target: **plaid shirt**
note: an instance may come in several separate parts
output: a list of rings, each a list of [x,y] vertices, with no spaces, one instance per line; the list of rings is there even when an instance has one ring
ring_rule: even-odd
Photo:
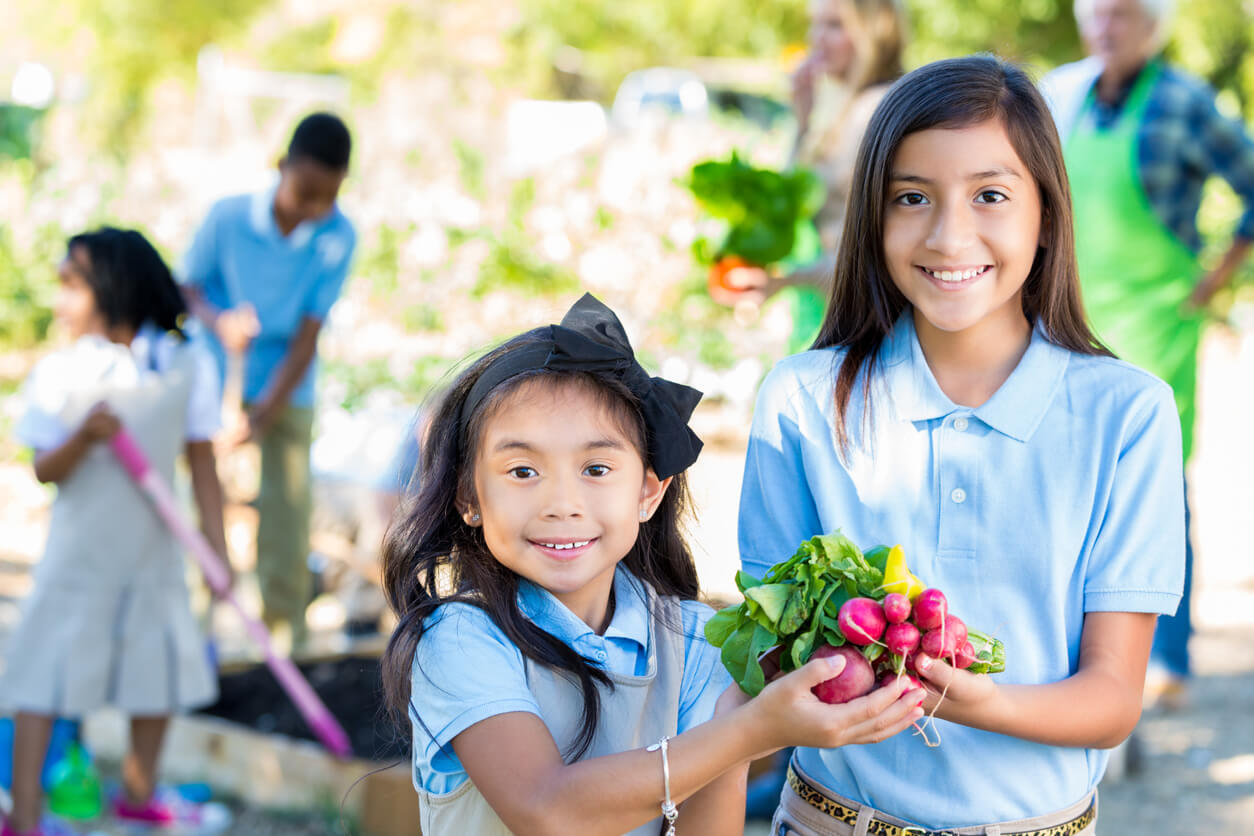
[[[1204,183],[1211,174],[1223,178],[1240,197],[1244,210],[1234,235],[1254,241],[1254,140],[1240,121],[1223,116],[1216,108],[1214,91],[1202,82],[1166,64],[1147,101],[1144,119],[1138,130],[1138,161],[1141,180],[1152,209],[1168,229],[1196,253],[1202,245],[1196,222]],[[1112,105],[1096,99],[1091,118],[1099,129],[1109,128],[1117,121],[1136,78],[1131,80]]]

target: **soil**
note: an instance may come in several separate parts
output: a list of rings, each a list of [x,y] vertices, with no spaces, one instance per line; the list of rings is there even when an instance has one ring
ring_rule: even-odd
[[[383,702],[379,659],[367,656],[351,656],[297,665],[314,690],[345,729],[356,756],[382,762],[391,762],[407,758],[409,754],[408,729],[400,735],[386,714]],[[317,741],[311,730],[266,665],[256,665],[220,674],[220,694],[217,702],[199,712],[231,721],[260,732]]]

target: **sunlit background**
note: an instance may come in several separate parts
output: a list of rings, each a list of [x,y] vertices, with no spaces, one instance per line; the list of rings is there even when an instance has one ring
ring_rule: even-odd
[[[360,233],[356,264],[323,334],[314,449],[318,504],[314,548],[326,585],[310,616],[330,633],[380,605],[369,581],[379,533],[372,494],[424,397],[456,362],[506,335],[554,320],[583,289],[597,294],[621,314],[646,365],[708,393],[695,422],[710,446],[694,472],[700,518],[693,532],[706,589],[715,597],[733,592],[735,514],[744,438],[757,383],[783,351],[790,325],[784,305],[736,312],[713,303],[691,247],[707,225],[681,181],[695,162],[738,151],[759,166],[783,166],[793,137],[788,75],[804,53],[807,17],[804,0],[102,0],[0,3],[0,627],[9,630],[42,545],[50,494],[32,478],[29,454],[11,439],[21,382],[49,343],[55,270],[67,236],[102,222],[142,228],[176,266],[210,204],[218,197],[267,185],[296,120],[316,108],[339,112],[354,132],[354,157],[340,203]],[[1184,784],[1223,821],[1254,821],[1254,655],[1231,649],[1234,634],[1254,639],[1254,550],[1248,509],[1254,497],[1254,337],[1254,265],[1246,265],[1236,288],[1219,296],[1203,354],[1200,431],[1193,476],[1199,582],[1197,619],[1223,653],[1200,665],[1224,684],[1203,707],[1226,719],[1226,727],[1164,726],[1152,743],[1147,767]],[[1083,55],[1069,3],[1058,0],[911,0],[907,68],[941,57],[988,50],[1023,61],[1038,73]],[[1254,5],[1248,0],[1184,0],[1174,23],[1168,57],[1217,88],[1221,110],[1254,123]],[[255,463],[245,452],[223,463],[232,558],[245,574],[251,565]],[[1201,220],[1213,262],[1241,208],[1225,184],[1209,186]],[[1127,809],[1143,809],[1162,787],[1127,783]],[[228,653],[247,654],[237,626],[219,622]],[[255,776],[233,783],[244,800]],[[1221,741],[1240,728],[1245,742]]]

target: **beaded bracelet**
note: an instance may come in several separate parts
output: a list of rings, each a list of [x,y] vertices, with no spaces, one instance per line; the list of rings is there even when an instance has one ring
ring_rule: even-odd
[[[667,823],[667,828],[664,836],[675,836],[676,830],[675,825],[678,815],[676,806],[672,801],[669,782],[668,742],[670,738],[664,735],[659,742],[646,747],[646,751],[661,751],[662,760],[664,787],[664,800],[661,806],[662,813]]]

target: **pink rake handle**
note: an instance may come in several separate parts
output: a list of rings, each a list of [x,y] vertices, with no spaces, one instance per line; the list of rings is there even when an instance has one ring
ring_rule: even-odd
[[[333,754],[344,759],[352,754],[350,743],[344,730],[289,658],[276,653],[269,634],[261,622],[247,614],[232,591],[229,571],[200,532],[191,526],[180,512],[168,485],[150,465],[146,457],[130,434],[122,429],[111,440],[111,449],[132,478],[151,500],[158,514],[179,541],[193,554],[213,592],[233,606],[253,640],[264,653],[267,665],[316,735]]]

